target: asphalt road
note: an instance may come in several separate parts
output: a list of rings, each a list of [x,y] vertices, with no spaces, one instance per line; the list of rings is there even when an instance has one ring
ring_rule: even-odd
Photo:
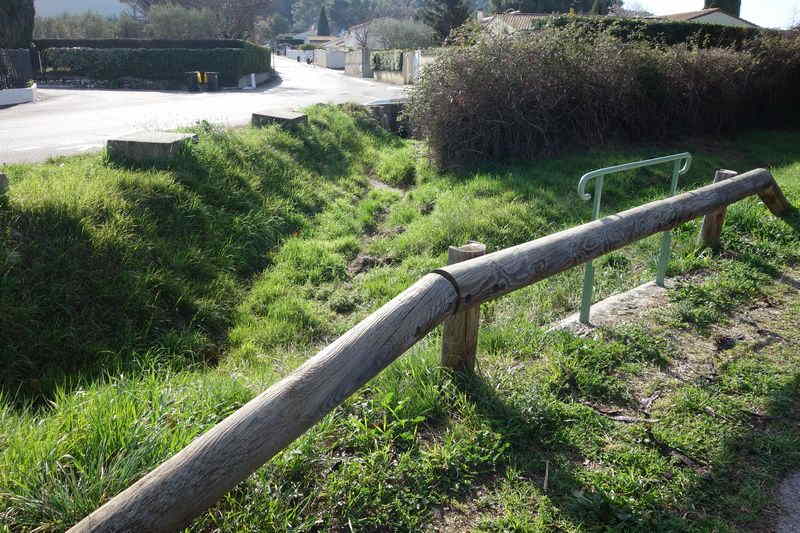
[[[311,66],[275,56],[274,66],[280,79],[254,91],[227,91],[219,93],[202,93],[143,91],[50,89],[40,90],[40,101],[34,104],[24,104],[0,110],[0,163],[34,162],[60,155],[69,155],[100,150],[108,139],[143,131],[168,130],[192,124],[200,120],[231,126],[247,125],[254,111],[298,110],[314,103],[366,103],[376,100],[402,96],[402,87],[345,76],[342,72]]]

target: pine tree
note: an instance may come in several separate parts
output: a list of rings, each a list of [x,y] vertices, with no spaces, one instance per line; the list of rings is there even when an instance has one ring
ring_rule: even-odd
[[[471,9],[465,0],[424,0],[423,6],[419,15],[419,19],[434,29],[440,39],[443,40],[448,37],[452,30],[461,26],[469,18]]]
[[[330,35],[330,28],[324,4],[321,8],[319,17],[317,25],[317,36],[326,36]]]
[[[719,8],[726,13],[734,16],[739,17],[741,9],[741,0],[705,0],[705,9],[714,8]]]
[[[288,21],[290,26],[293,25],[292,0],[276,0],[274,5],[276,14],[278,14],[282,16]]]
[[[0,49],[5,48],[26,48],[30,47],[33,39],[33,34],[35,15],[34,0],[3,0],[0,4]]]

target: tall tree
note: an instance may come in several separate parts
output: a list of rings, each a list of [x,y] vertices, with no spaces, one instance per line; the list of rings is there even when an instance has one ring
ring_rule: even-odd
[[[3,0],[0,4],[0,49],[5,48],[27,48],[32,44],[35,16],[34,0]]]
[[[221,37],[232,38],[247,38],[252,35],[254,24],[258,17],[264,17],[269,15],[272,9],[272,0],[119,0],[124,4],[129,5],[137,16],[145,20],[149,17],[150,10],[155,6],[168,4],[191,9],[209,9],[214,13],[217,19],[217,32]]]
[[[329,23],[326,12],[324,4],[321,8],[317,25],[317,36],[326,36],[330,35],[330,28]]]
[[[334,0],[331,6],[330,13],[330,19],[338,31],[339,30],[345,30],[357,23],[352,20],[351,2],[347,0]]]
[[[293,29],[300,31],[306,31],[317,21],[321,8],[323,4],[323,0],[292,0]]]
[[[274,5],[274,13],[283,17],[288,22],[290,26],[293,24],[292,4],[293,4],[292,0],[275,0]]]
[[[420,20],[432,28],[433,28],[440,40],[446,39],[452,30],[459,27],[469,18],[471,9],[465,0],[425,0],[419,16]]]
[[[741,0],[705,0],[705,9],[714,8],[720,8],[725,12],[731,15],[738,17],[740,16],[741,6]]]

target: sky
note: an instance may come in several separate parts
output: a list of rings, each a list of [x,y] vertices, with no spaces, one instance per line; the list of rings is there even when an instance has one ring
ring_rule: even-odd
[[[794,22],[800,22],[800,0],[742,0],[742,18],[764,27],[788,27]],[[115,0],[35,0],[37,12],[43,15],[56,15],[65,11],[76,12],[82,12],[89,9],[106,14],[118,13],[123,7]],[[702,9],[704,0],[625,0],[626,6],[640,5],[645,9],[658,15],[691,11]]]
[[[789,27],[795,21],[800,22],[800,0],[742,0],[741,18],[763,27],[782,28]],[[704,0],[625,0],[626,7],[638,4],[645,9],[658,15],[695,11],[702,9],[704,4]]]
[[[115,14],[122,10],[123,6],[115,0],[35,0],[35,5],[37,14],[47,16],[58,15],[65,12],[83,12],[90,10],[104,14]]]

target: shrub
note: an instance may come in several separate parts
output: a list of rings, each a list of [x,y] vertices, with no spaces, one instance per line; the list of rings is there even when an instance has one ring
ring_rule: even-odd
[[[205,39],[195,40],[155,39],[38,39],[33,42],[40,51],[52,48],[130,49],[217,49],[221,48],[236,49],[246,48],[251,45],[245,41],[230,39]]]
[[[525,39],[487,39],[472,47],[446,49],[435,64],[425,69],[418,84],[412,90],[409,112],[416,134],[428,138],[434,160],[441,166],[452,166],[483,158],[531,158],[571,148],[594,146],[616,140],[656,140],[685,135],[732,133],[746,128],[798,124],[800,113],[792,102],[800,76],[800,38],[766,36],[750,43],[739,51],[732,48],[699,49],[684,45],[654,47],[645,42],[624,42],[605,31],[589,37],[579,28],[553,28],[527,35]]]
[[[403,50],[385,50],[372,52],[370,57],[371,61],[372,69],[378,71],[391,71],[400,72],[403,68]]]
[[[15,88],[22,88],[27,86],[27,82],[33,77],[30,53],[28,49],[0,49],[0,90]]]
[[[235,85],[241,76],[249,73],[270,71],[270,49],[245,43],[245,48],[186,49],[174,48],[157,49],[149,48],[50,48],[45,51],[43,56],[46,67],[58,71],[67,71],[73,74],[101,80],[110,80],[126,77],[161,80],[181,79],[185,72],[198,70],[219,72],[222,84]]]
[[[736,27],[711,24],[700,24],[689,22],[667,21],[656,19],[586,16],[572,16],[562,15],[542,18],[536,23],[541,29],[571,27],[583,32],[605,32],[626,42],[643,40],[648,42],[669,45],[689,43],[702,47],[721,47],[734,46],[739,47],[769,31],[757,28]]]

